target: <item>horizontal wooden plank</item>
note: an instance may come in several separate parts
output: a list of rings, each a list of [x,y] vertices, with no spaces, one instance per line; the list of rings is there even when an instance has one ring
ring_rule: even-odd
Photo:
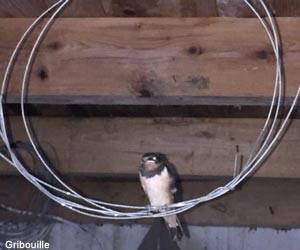
[[[40,118],[36,117],[30,119],[30,123],[37,138],[43,150],[58,171],[67,174],[106,175],[115,175],[119,176],[126,175],[137,176],[137,170],[143,154],[149,152],[160,152],[166,154],[170,161],[175,165],[180,176],[190,178],[202,176],[232,176],[236,148],[237,144],[245,162],[263,125],[264,120],[256,119],[221,119],[189,118],[51,118]],[[299,157],[300,143],[299,120],[295,120],[272,155],[255,174],[254,176],[276,178],[300,178]],[[28,142],[21,124],[21,119],[17,117],[12,117],[9,122],[14,141]],[[13,170],[1,161],[1,174],[9,173]],[[29,166],[33,164],[32,158],[28,156]],[[28,155],[21,150],[24,156]]]
[[[116,18],[94,19],[61,19],[56,22],[41,46],[30,79],[28,103],[45,104],[74,104],[119,105],[186,106],[233,106],[242,107],[265,106],[270,103],[274,77],[274,60],[269,43],[257,20],[251,19],[215,18],[203,19],[199,18],[181,19],[176,18],[114,19]],[[290,101],[298,86],[299,58],[299,48],[300,34],[296,31],[300,22],[298,18],[284,18],[278,20],[284,45],[284,57],[286,77],[286,98]],[[0,52],[4,58],[8,58],[19,37],[32,19],[0,19]],[[20,85],[25,60],[30,43],[20,56],[10,83],[8,101],[13,104],[19,101]],[[1,61],[0,66],[0,74],[3,73],[6,61]],[[232,35],[237,32],[241,34],[238,38]]]
[[[292,228],[300,227],[299,218],[300,185],[299,181],[286,181],[258,179],[249,180],[237,190],[226,195],[216,200],[199,205],[183,214],[184,221],[189,224],[200,225],[244,226],[257,227],[261,226],[265,227]],[[138,182],[134,181],[124,182],[111,181],[95,178],[75,178],[71,183],[85,194],[91,197],[112,202],[116,202],[125,204],[144,205],[149,204]],[[42,207],[45,201],[44,197],[25,181],[16,177],[2,177],[0,183],[1,204],[16,208],[37,211]],[[227,180],[207,180],[204,179],[200,181],[184,182],[180,183],[181,196],[180,200],[184,200],[198,197],[207,193],[219,186],[227,182]],[[62,207],[56,208],[48,204],[48,208],[47,215],[52,214],[78,222],[108,222],[101,220],[97,220],[87,217],[80,216]],[[5,212],[6,211],[0,208],[0,219],[17,219],[19,221],[26,220],[27,217]],[[119,221],[119,223],[148,223],[152,220],[137,220],[135,221]],[[32,198],[36,199],[34,203],[30,202]],[[15,195],[10,194],[12,189]]]
[[[213,0],[209,1],[203,0],[176,1],[164,0],[141,0],[137,1],[127,0],[103,0],[99,1],[95,0],[72,0],[60,15],[66,17],[105,17],[109,16],[116,17],[131,17],[135,16],[139,17],[176,16],[217,16],[216,2]],[[34,17],[40,14],[48,7],[56,1],[53,0],[29,0],[25,1],[19,0],[12,0],[8,1],[4,0],[0,0],[0,17]]]
[[[247,17],[255,17],[255,16],[248,6],[243,1],[239,0],[216,0],[217,4],[217,8],[219,16]],[[300,4],[298,0],[264,0],[264,2],[272,14],[278,17],[291,16],[299,17],[300,11]],[[259,0],[255,0],[251,2],[259,12],[262,15],[266,15],[262,5]]]
[[[141,0],[137,1],[127,0],[103,0],[99,1],[93,0],[73,0],[61,14],[65,17],[101,17],[105,16],[118,17],[156,17],[160,16],[164,17],[169,16],[177,17],[182,16],[186,17],[207,16],[213,17],[218,16],[227,16],[246,17],[253,16],[251,12],[242,0],[208,0],[190,0],[186,1],[174,0]],[[56,1],[53,0],[29,0],[25,1],[21,0],[0,0],[0,17],[34,17],[40,14],[48,7]],[[295,0],[264,0],[272,12],[277,16],[299,16],[300,11],[299,1]],[[252,1],[259,9],[258,1]]]

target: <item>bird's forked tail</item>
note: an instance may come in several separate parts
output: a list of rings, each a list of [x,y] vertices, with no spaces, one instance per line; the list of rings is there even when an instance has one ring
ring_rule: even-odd
[[[175,215],[170,216],[164,217],[166,223],[169,230],[170,235],[172,239],[172,240],[177,241],[175,240],[180,240],[183,236],[183,230],[180,222],[177,216]]]

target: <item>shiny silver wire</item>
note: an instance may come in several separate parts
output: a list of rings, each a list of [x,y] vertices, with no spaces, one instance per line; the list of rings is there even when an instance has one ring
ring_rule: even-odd
[[[271,15],[263,0],[259,0],[266,15],[267,21],[259,15],[257,11],[248,0],[243,0],[256,16],[267,34],[272,46],[276,61],[276,66],[273,95],[267,118],[247,161],[238,174],[236,170],[233,179],[223,186],[217,188],[206,195],[201,197],[168,205],[162,207],[146,206],[133,206],[129,205],[112,203],[89,198],[78,193],[57,176],[52,169],[47,163],[40,152],[28,126],[24,105],[26,87],[28,82],[28,77],[36,54],[42,39],[54,21],[56,17],[69,2],[69,0],[60,0],[39,16],[29,27],[22,36],[13,52],[6,69],[2,85],[0,97],[0,134],[9,154],[9,158],[0,152],[0,156],[19,171],[23,176],[37,188],[52,200],[69,209],[80,214],[95,218],[120,220],[125,219],[135,219],[161,217],[181,213],[197,205],[217,198],[231,191],[257,169],[279,141],[287,126],[287,124],[298,101],[300,93],[300,86],[285,118],[281,123],[278,129],[275,129],[278,122],[279,111],[282,103],[283,87],[280,52],[279,35],[274,20]],[[5,93],[14,62],[19,51],[27,38],[41,20],[53,10],[53,13],[41,31],[34,44],[26,64],[22,82],[21,101],[20,103],[23,123],[26,133],[35,152],[45,168],[59,183],[60,187],[55,186],[31,174],[22,164],[18,159],[10,144],[7,134],[5,119],[3,108]],[[235,170],[237,167],[237,158],[235,158]]]

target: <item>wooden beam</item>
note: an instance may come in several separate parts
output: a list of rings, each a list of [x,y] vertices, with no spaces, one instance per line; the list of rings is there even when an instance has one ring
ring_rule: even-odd
[[[61,16],[66,17],[105,17],[109,16],[114,17],[139,17],[178,16],[217,16],[216,2],[203,0],[176,1],[164,0],[159,1],[155,0],[103,0],[99,1],[95,0],[72,0],[72,2],[66,7]],[[56,1],[30,0],[26,1],[18,0],[9,0],[11,1],[0,0],[0,17],[36,17]]]
[[[259,179],[253,179],[245,183],[239,189],[213,201],[202,204],[194,208],[183,214],[184,221],[189,224],[200,225],[231,226],[269,227],[284,228],[293,228],[300,227],[299,218],[300,185],[299,181],[287,181]],[[69,182],[89,197],[97,198],[107,201],[125,204],[144,205],[148,204],[146,197],[137,181],[106,181],[102,179],[92,178],[76,178]],[[46,199],[29,184],[22,179],[15,177],[1,177],[0,186],[1,203],[11,207],[22,209],[39,211]],[[180,200],[192,199],[208,193],[219,186],[223,185],[229,180],[213,180],[203,179],[199,181],[187,182],[183,182],[179,185],[182,192],[182,196]],[[57,208],[53,207],[46,213],[57,215],[80,223],[93,222],[103,223],[109,221],[98,220],[76,214],[62,207]],[[28,219],[28,217],[6,212],[0,208],[0,219],[4,220],[13,219],[20,221]],[[148,223],[152,220],[137,220],[135,221],[119,221],[119,223]],[[14,195],[11,195],[10,189],[14,186]],[[29,203],[34,196],[35,203]]]
[[[243,156],[243,162],[245,162],[263,126],[264,120],[256,119],[220,119],[188,118],[40,118],[36,117],[30,119],[30,123],[37,138],[43,150],[58,171],[65,174],[81,174],[97,176],[122,176],[126,175],[137,176],[137,170],[143,154],[149,152],[160,152],[166,154],[170,161],[175,165],[180,176],[188,178],[196,178],[200,176],[232,176],[236,146],[239,145],[240,152]],[[300,178],[299,156],[300,145],[299,120],[295,120],[272,155],[254,175],[258,177],[279,178]],[[14,141],[28,142],[21,124],[21,119],[17,117],[12,117],[9,122]],[[10,173],[13,169],[2,162],[0,166],[2,174]],[[34,165],[34,160],[23,150],[19,150],[27,160],[29,165]]]
[[[175,0],[138,0],[103,0],[99,1],[95,0],[73,0],[65,9],[62,14],[63,17],[102,17],[106,16],[117,17],[178,17],[182,16],[187,17],[207,16],[211,17],[222,16],[249,17],[254,15],[252,13],[243,1],[237,0],[191,0],[185,1]],[[36,17],[56,1],[53,0],[29,0],[25,1],[21,0],[0,0],[0,17]],[[268,5],[271,11],[277,16],[299,16],[299,1],[295,0],[265,0],[264,2]],[[258,1],[252,1],[259,10]]]
[[[243,1],[237,0],[216,0],[217,5],[217,9],[219,16],[243,17],[256,17],[247,5]],[[277,17],[290,17],[295,16],[295,17],[299,16],[300,10],[300,4],[298,0],[265,0],[264,2],[272,14]],[[251,1],[251,2],[259,12],[261,15],[266,16],[266,14],[259,0]]]
[[[270,45],[257,20],[251,19],[214,18],[206,19],[197,18],[185,19],[167,18],[99,19],[59,19],[51,29],[40,49],[33,67],[28,90],[28,103],[43,104],[71,104],[153,106],[181,106],[222,107],[227,106],[255,108],[269,105],[273,86],[274,74],[274,59]],[[284,46],[284,57],[286,77],[286,86],[287,104],[298,88],[298,80],[300,48],[297,44],[300,39],[300,34],[296,31],[300,22],[297,18],[278,19]],[[20,35],[32,20],[28,19],[0,19],[0,52],[4,58],[8,58]],[[25,60],[31,43],[27,46],[19,57],[8,91],[8,103],[19,103],[20,85]],[[0,66],[0,76],[3,72],[7,61],[1,61]],[[234,33],[243,34],[237,38]]]

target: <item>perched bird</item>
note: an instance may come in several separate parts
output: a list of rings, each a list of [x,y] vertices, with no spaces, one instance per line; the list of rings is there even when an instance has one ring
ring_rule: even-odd
[[[140,181],[144,191],[148,197],[151,205],[156,206],[162,206],[174,203],[174,199],[173,195],[177,192],[174,179],[169,170],[168,164],[165,158],[162,154],[156,153],[148,153],[143,155],[142,161],[139,170]],[[182,231],[180,223],[176,215],[163,217],[169,229],[171,236],[174,240],[179,239],[182,235]]]

